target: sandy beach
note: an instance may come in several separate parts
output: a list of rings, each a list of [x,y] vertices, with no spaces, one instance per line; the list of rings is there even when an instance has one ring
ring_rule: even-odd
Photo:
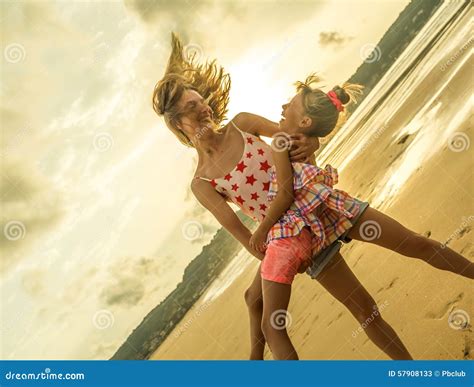
[[[433,66],[420,67],[416,82],[408,77],[400,85],[401,90],[396,91],[381,105],[370,122],[363,122],[335,148],[345,150],[336,157],[329,156],[317,163],[329,162],[339,168],[340,180],[337,186],[391,216],[413,230],[442,242],[474,261],[474,247],[471,229],[474,217],[473,188],[474,159],[469,139],[473,138],[470,89],[465,85],[473,85],[469,62],[462,56],[445,70],[439,68],[447,58],[439,54],[425,60]],[[435,269],[423,262],[402,256],[368,243],[353,242],[343,247],[342,253],[350,267],[378,304],[386,321],[395,329],[415,359],[473,359],[473,336],[470,324],[464,329],[455,329],[448,323],[451,312],[462,310],[468,318],[474,317],[472,283],[468,279]],[[213,301],[197,302],[150,359],[247,359],[249,354],[249,331],[247,311],[243,296],[257,270],[258,263],[256,259]],[[289,310],[291,317],[289,333],[301,359],[389,359],[367,337],[364,332],[358,333],[359,324],[345,308],[328,294],[317,281],[302,273],[295,280]],[[452,44],[444,56],[461,49]],[[345,159],[357,145],[360,152],[352,152],[350,160]],[[462,32],[460,27],[451,31],[454,36]],[[267,348],[265,359],[273,359]],[[368,125],[372,125],[371,131],[364,132]],[[442,51],[444,42],[436,50]]]

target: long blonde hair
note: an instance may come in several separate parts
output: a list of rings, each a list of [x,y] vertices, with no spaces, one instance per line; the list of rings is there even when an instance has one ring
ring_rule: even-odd
[[[213,60],[204,64],[198,64],[195,59],[195,55],[186,58],[184,53],[182,44],[179,38],[172,32],[172,49],[165,72],[164,77],[155,85],[152,97],[153,110],[160,116],[163,116],[168,127],[184,145],[190,147],[194,146],[192,142],[184,132],[178,128],[179,117],[177,104],[185,90],[196,90],[206,101],[212,110],[212,119],[216,127],[219,128],[222,122],[226,117],[231,82],[229,74]]]
[[[326,136],[335,129],[340,127],[346,120],[348,115],[346,107],[343,112],[339,112],[326,93],[319,88],[315,88],[311,85],[321,83],[321,78],[315,73],[311,73],[303,82],[299,81],[295,83],[297,92],[303,94],[303,104],[306,115],[312,119],[313,124],[307,135],[322,137]],[[341,86],[334,86],[332,90],[334,91],[344,107],[352,103],[356,104],[362,92],[364,86],[346,82]]]

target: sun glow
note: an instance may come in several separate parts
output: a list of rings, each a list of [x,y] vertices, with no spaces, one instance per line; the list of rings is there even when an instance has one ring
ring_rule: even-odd
[[[275,79],[271,71],[267,71],[265,60],[256,61],[254,56],[251,60],[244,60],[233,66],[229,70],[232,80],[232,87],[229,108],[229,113],[228,117],[231,118],[236,114],[243,111],[257,114],[276,122],[279,122],[282,109],[282,104],[287,102],[291,97],[291,84],[281,79]]]

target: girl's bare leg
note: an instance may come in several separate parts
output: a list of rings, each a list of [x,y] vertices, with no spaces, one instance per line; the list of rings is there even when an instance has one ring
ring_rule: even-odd
[[[382,317],[380,313],[374,314],[374,308],[375,302],[347,265],[342,256],[338,253],[320,274],[317,279],[324,288],[347,308],[361,324],[370,319],[371,323],[366,325],[365,332],[374,343],[391,358],[396,360],[413,359],[393,329]],[[245,293],[245,299],[249,310],[251,329],[251,352],[250,359],[263,360],[265,340],[261,327],[263,312],[263,305],[260,267],[251,285]]]
[[[382,318],[381,313],[377,310],[375,301],[359,281],[348,266],[342,256],[338,253],[333,258],[330,263],[326,266],[316,279],[327,291],[345,306],[346,306],[363,328],[365,325],[365,332],[372,342],[376,345],[391,358],[395,360],[407,360],[412,358],[407,349],[391,326]]]
[[[262,279],[263,305],[262,330],[275,360],[298,360],[298,356],[295,349],[292,344],[287,332],[286,328],[287,308],[289,303],[291,292],[291,285],[274,282]]]
[[[265,338],[261,328],[263,312],[262,283],[261,284],[260,264],[250,287],[245,291],[245,300],[249,312],[250,322],[250,333],[251,351],[249,359],[252,360],[263,360],[264,356],[265,342]]]
[[[392,218],[369,206],[361,216],[349,233],[349,237],[353,239],[372,243],[389,249],[406,256],[420,259],[433,266],[439,269],[448,271],[473,279],[474,277],[474,264],[467,259],[448,247],[444,247],[441,243],[418,234],[406,228]]]

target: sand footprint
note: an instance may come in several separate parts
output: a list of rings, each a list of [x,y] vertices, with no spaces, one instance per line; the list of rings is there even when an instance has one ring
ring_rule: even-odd
[[[352,268],[355,268],[359,262],[363,257],[365,255],[361,254],[355,261],[353,265],[352,264]]]
[[[340,312],[335,319],[330,321],[327,326],[328,326],[328,327],[341,318],[344,313],[345,312]]]
[[[471,339],[467,334],[464,338],[463,358],[463,359],[467,360],[471,359],[471,347],[472,341]]]
[[[467,219],[469,220],[464,220],[464,221],[461,228],[457,229],[454,233],[450,235],[444,244],[448,245],[455,240],[463,239],[463,238],[466,234],[470,233],[472,229],[470,225],[466,222],[471,219],[472,216]]]
[[[426,313],[425,316],[427,318],[439,320],[447,318],[447,314],[451,311],[451,309],[455,307],[457,303],[463,299],[464,295],[464,293],[460,293],[456,298],[451,301],[448,302],[442,306],[436,311],[431,311]]]
[[[460,252],[461,255],[471,258],[474,257],[474,244],[470,242],[468,244],[464,246]]]
[[[379,294],[380,292],[388,290],[392,288],[397,281],[398,281],[399,277],[395,277],[390,283],[390,284],[386,286],[379,289],[376,294]]]

